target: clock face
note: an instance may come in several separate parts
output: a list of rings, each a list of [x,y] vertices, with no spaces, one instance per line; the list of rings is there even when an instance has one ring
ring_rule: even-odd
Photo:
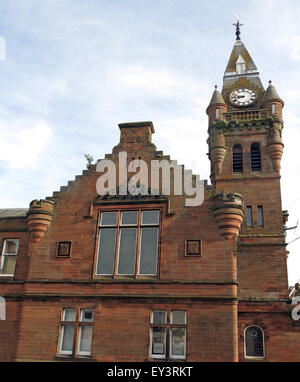
[[[244,107],[251,105],[255,102],[256,98],[256,93],[252,90],[244,88],[239,88],[241,89],[234,90],[230,95],[230,100],[233,105]]]

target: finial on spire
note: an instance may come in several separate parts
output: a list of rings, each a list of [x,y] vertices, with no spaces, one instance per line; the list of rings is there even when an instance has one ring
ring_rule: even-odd
[[[215,90],[217,90],[218,86],[216,84],[215,86]]]
[[[235,14],[236,18],[237,18],[237,22],[232,24],[236,27],[236,40],[240,40],[240,27],[244,25],[240,23],[240,19],[238,15]]]

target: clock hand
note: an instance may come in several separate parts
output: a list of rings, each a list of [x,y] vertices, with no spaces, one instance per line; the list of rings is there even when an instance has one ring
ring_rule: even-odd
[[[244,95],[238,95],[237,98],[244,98],[246,96]]]

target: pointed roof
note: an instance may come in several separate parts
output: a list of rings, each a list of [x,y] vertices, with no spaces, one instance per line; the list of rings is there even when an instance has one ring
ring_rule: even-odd
[[[227,66],[225,70],[225,76],[228,75],[232,75],[236,73],[236,63],[243,62],[246,64],[245,73],[250,73],[257,72],[257,68],[253,60],[245,46],[241,40],[236,40],[231,53]]]
[[[269,85],[268,88],[267,88],[262,100],[262,104],[268,101],[274,100],[278,100],[282,102],[283,102],[277,92],[275,88],[272,84],[272,81],[269,81]]]
[[[245,46],[243,42],[239,39],[237,39],[234,44],[227,66],[224,73],[223,79],[222,96],[228,103],[229,99],[229,95],[234,89],[239,88],[249,88],[255,91],[257,95],[257,102],[259,105],[261,101],[265,92],[265,90],[262,84],[260,79],[258,70],[253,60]]]
[[[219,91],[217,89],[217,85],[215,85],[215,89],[212,96],[211,101],[210,100],[209,106],[216,104],[225,104],[224,98],[223,97]]]

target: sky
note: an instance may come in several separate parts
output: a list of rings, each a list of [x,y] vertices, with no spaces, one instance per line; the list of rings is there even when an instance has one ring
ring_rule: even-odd
[[[95,160],[104,158],[119,141],[119,122],[153,121],[155,131],[153,141],[157,148],[204,179],[209,180],[209,163],[207,157],[207,116],[205,111],[215,86],[222,87],[223,76],[235,39],[235,13],[242,19],[241,38],[258,68],[263,85],[267,87],[270,79],[285,103],[283,136],[285,148],[281,164],[282,208],[289,211],[288,227],[294,227],[300,219],[300,162],[298,158],[300,137],[300,0],[250,0],[246,1],[226,0],[59,0],[11,0],[0,2],[0,208],[27,208],[31,200],[46,198],[83,172],[86,166],[85,154],[91,154]],[[300,280],[300,238],[300,221],[299,228],[287,230],[289,286]]]

